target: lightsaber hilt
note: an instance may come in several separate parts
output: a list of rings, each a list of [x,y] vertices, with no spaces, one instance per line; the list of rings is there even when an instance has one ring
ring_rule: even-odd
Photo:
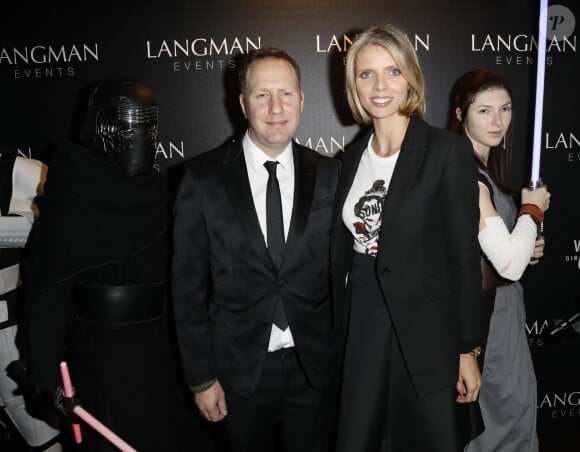
[[[541,180],[541,179],[538,178],[537,180],[530,180],[527,187],[530,190],[535,190],[543,186],[544,185]],[[538,227],[538,236],[543,233],[544,227],[544,221],[542,221]]]
[[[535,190],[543,186],[542,180],[538,178],[537,180],[530,180],[528,183],[528,189],[531,190]],[[544,232],[544,221],[542,221],[538,227],[538,235],[535,237],[539,239],[540,235]],[[535,262],[539,260],[540,259],[535,258],[531,258],[529,262]]]
[[[527,188],[531,190],[534,190],[543,186],[544,185],[540,179],[536,180],[530,180],[528,184]]]

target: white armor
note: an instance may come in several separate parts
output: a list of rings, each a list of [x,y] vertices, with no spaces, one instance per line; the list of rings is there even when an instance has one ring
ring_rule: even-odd
[[[25,246],[30,231],[36,214],[34,203],[34,199],[40,192],[46,176],[46,166],[40,161],[17,156],[15,160],[12,175],[12,195],[8,212],[1,212],[0,223],[0,248],[21,248]],[[4,406],[5,411],[29,446],[38,447],[47,443],[58,435],[59,431],[43,420],[31,416],[26,410],[24,399],[17,391],[18,386],[16,382],[8,377],[5,370],[9,363],[19,358],[19,354],[16,344],[17,324],[0,329],[0,405]],[[16,289],[21,284],[19,264],[16,263],[0,270],[0,324],[8,320],[8,307],[4,295]],[[50,450],[58,450],[53,446]]]

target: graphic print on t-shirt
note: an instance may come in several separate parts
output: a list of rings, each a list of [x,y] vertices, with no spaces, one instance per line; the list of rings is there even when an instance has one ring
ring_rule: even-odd
[[[362,220],[353,223],[355,230],[355,240],[364,247],[366,254],[376,256],[378,249],[378,239],[381,223],[381,214],[387,190],[384,180],[379,179],[375,181],[370,189],[366,191],[364,195],[360,197],[354,206],[354,214]]]

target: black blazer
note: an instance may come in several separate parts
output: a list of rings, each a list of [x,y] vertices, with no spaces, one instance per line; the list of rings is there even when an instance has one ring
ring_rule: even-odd
[[[469,351],[481,342],[483,333],[481,280],[477,234],[479,217],[477,175],[472,148],[467,139],[430,126],[420,118],[412,117],[405,136],[383,208],[376,269],[378,279],[413,382],[419,394],[425,394],[457,382],[460,352]],[[348,307],[345,302],[345,287],[353,251],[353,238],[342,221],[342,209],[372,131],[348,147],[342,158],[343,165],[336,196],[331,249],[335,321],[339,347],[341,351],[345,342]]]
[[[274,299],[278,293],[282,298],[299,359],[310,382],[317,388],[336,373],[337,363],[330,301],[329,250],[332,207],[338,176],[338,162],[293,142],[295,173],[294,203],[285,251],[279,272],[273,266],[260,228],[251,193],[241,142],[231,143],[192,159],[187,163],[176,201],[175,214],[172,286],[177,331],[186,381],[193,386],[217,377],[225,390],[248,397],[257,385],[267,351],[274,312]]]

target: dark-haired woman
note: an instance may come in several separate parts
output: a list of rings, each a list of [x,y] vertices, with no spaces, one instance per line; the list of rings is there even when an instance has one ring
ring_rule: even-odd
[[[486,430],[468,445],[468,452],[505,451],[531,452],[539,450],[536,432],[536,380],[525,330],[525,310],[522,287],[518,281],[527,267],[536,263],[543,254],[544,237],[537,238],[538,228],[549,205],[550,195],[545,186],[532,190],[525,188],[521,191],[522,206],[518,211],[506,185],[511,141],[512,97],[510,87],[502,77],[491,71],[480,69],[464,74],[456,84],[453,93],[456,122],[452,127],[466,135],[472,143],[476,162],[480,170],[479,199],[480,211],[479,240],[484,258],[482,263],[484,289],[490,302],[489,312],[491,317],[484,359],[483,382],[480,394],[480,404]]]

